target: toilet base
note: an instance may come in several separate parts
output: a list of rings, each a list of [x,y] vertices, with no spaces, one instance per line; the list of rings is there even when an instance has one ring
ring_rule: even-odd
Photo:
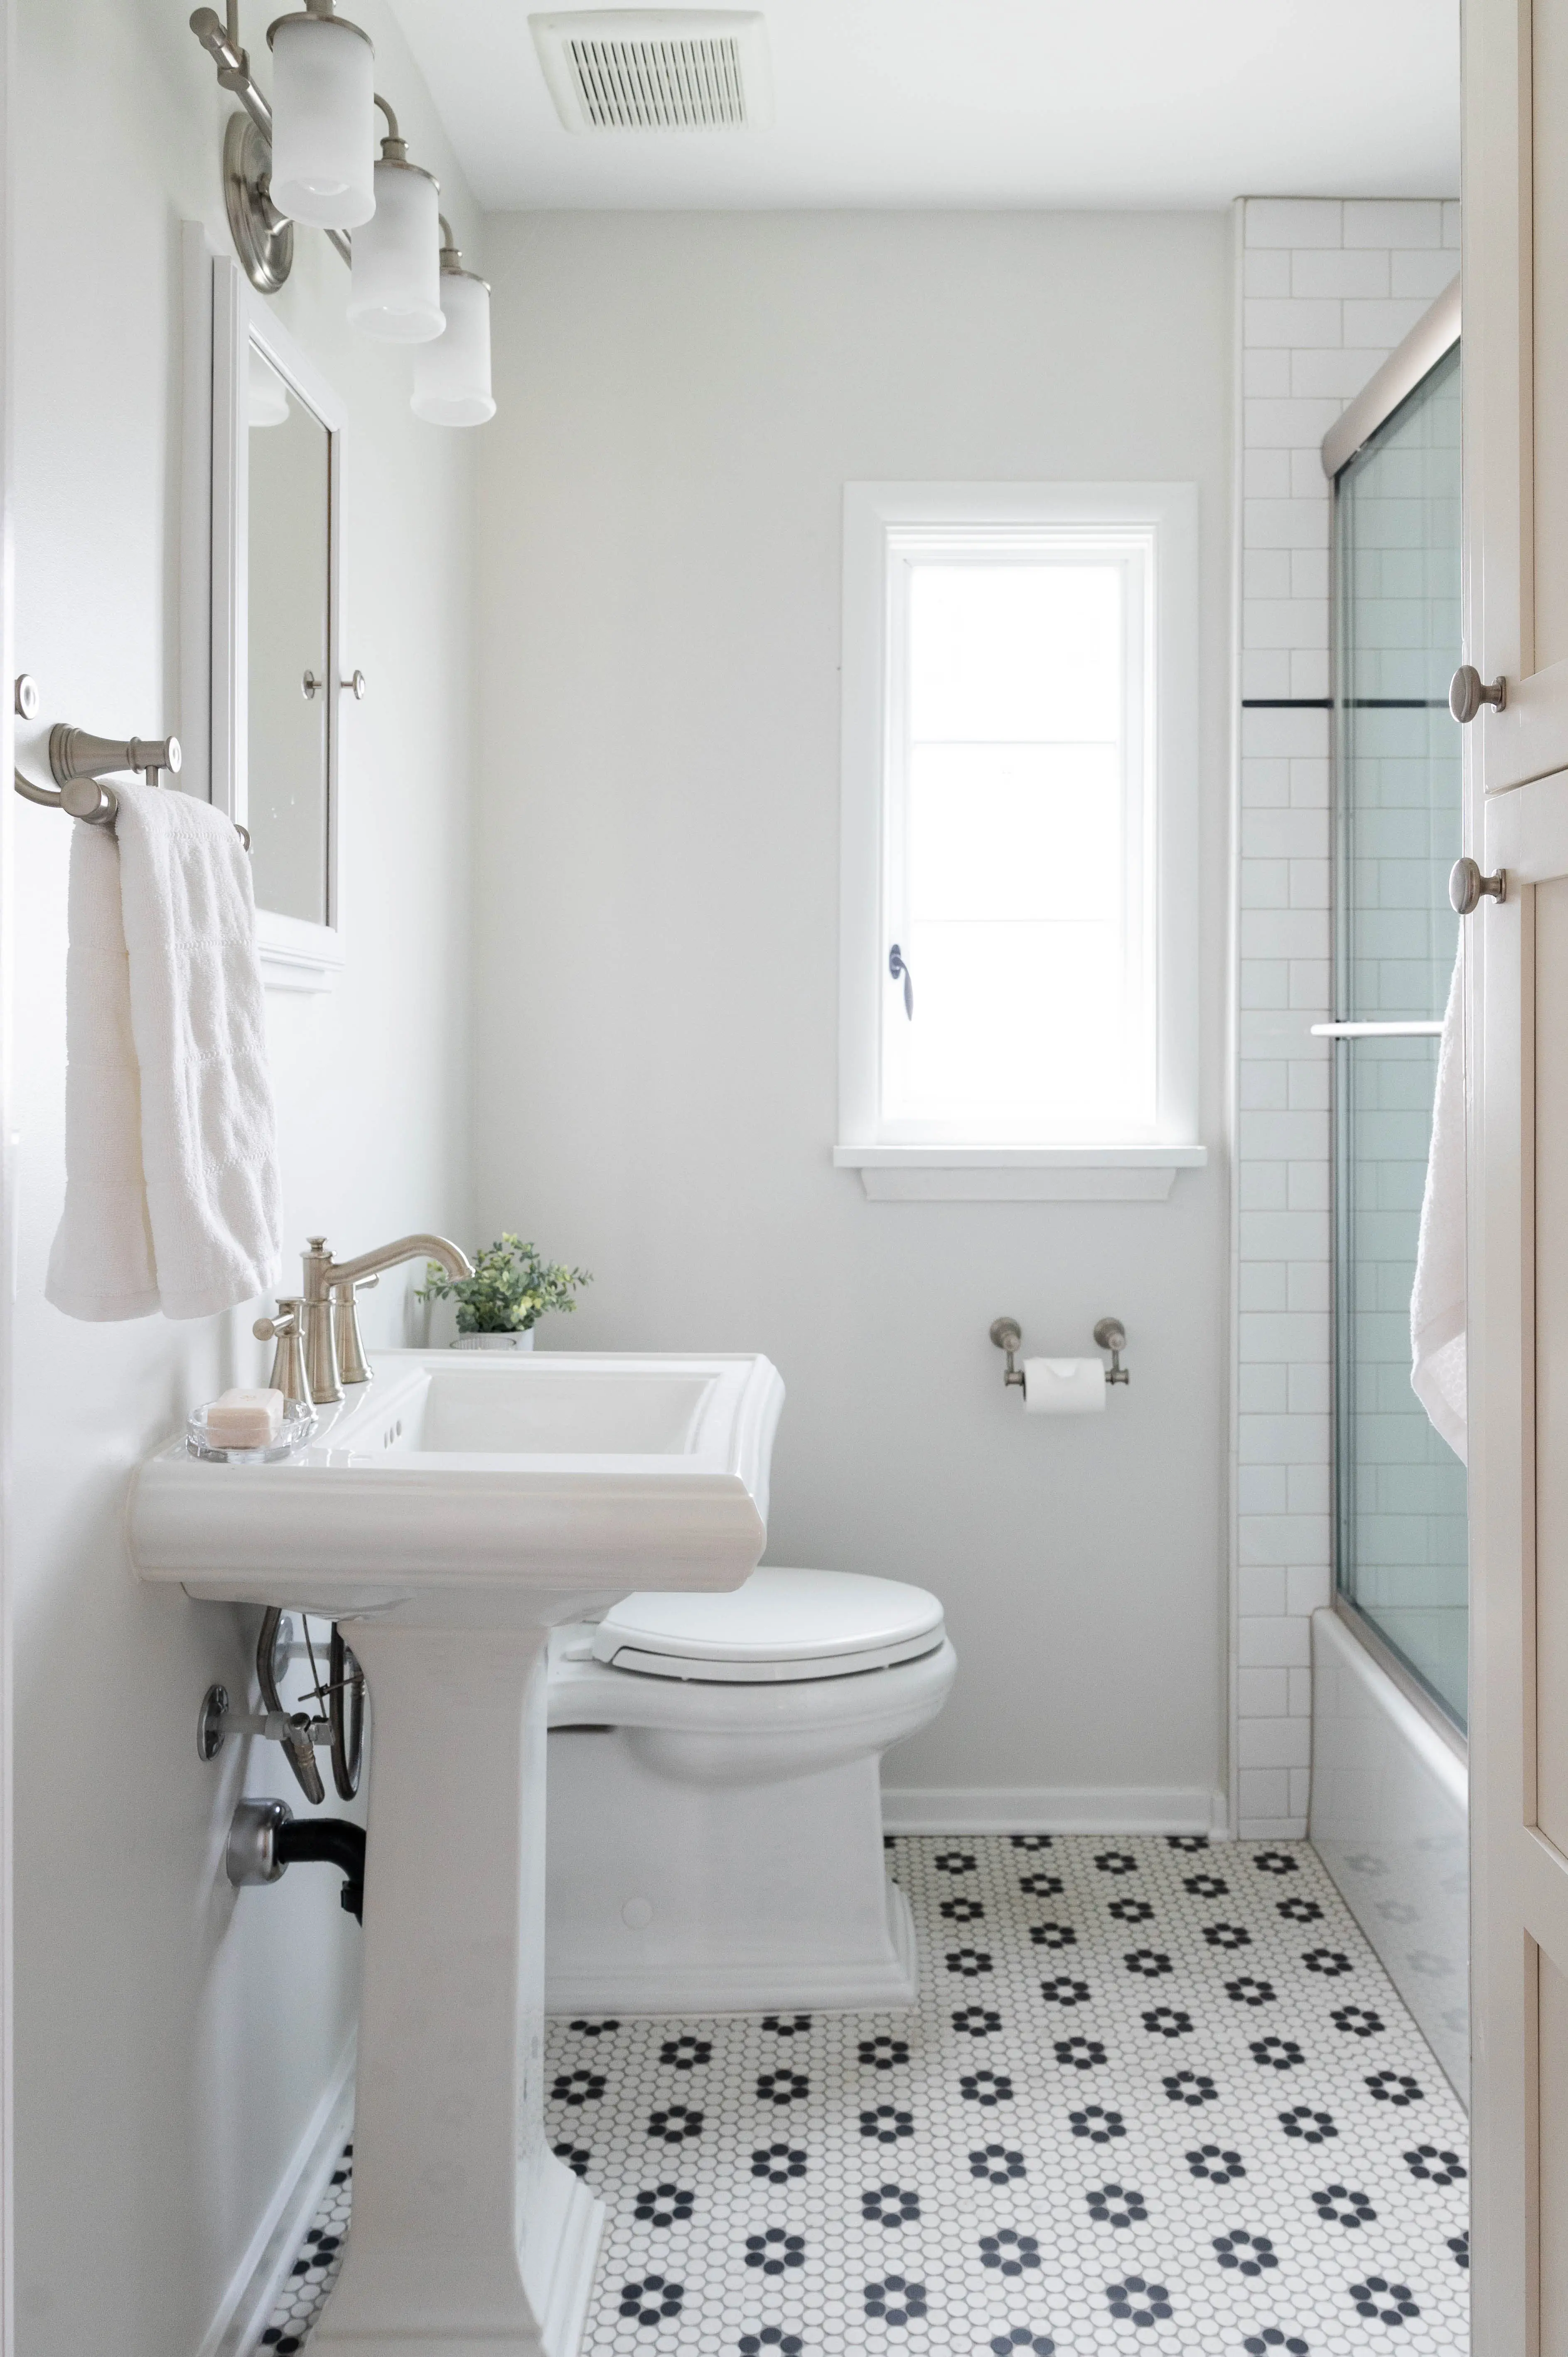
[[[879,2011],[906,2009],[916,2001],[918,1971],[913,1924],[908,1900],[895,1883],[885,1883],[887,1953],[883,1956],[757,1963],[664,1962],[619,1971],[585,1966],[557,1975],[546,1973],[546,2009],[551,2015],[604,2014],[626,2017],[682,2017],[786,2011]]]
[[[879,1783],[883,1752],[934,1718],[951,1684],[957,1660],[945,1641],[926,1656],[879,1671],[795,1682],[678,1681],[585,1661],[575,1631],[557,1638],[550,1671],[545,2005],[551,2014],[640,2016],[907,2009],[917,1998],[916,1949],[908,1903],[887,1878]]]

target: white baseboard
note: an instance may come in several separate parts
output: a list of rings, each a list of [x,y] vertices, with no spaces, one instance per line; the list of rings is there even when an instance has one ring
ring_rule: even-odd
[[[1197,1788],[892,1788],[882,1792],[885,1829],[893,1834],[985,1834],[1035,1832],[1097,1834],[1202,1833],[1220,1839],[1229,1837],[1228,1806],[1222,1793]]]
[[[199,2348],[198,2357],[250,2357],[326,2190],[341,2150],[349,2135],[353,2117],[355,2041],[351,2036]]]

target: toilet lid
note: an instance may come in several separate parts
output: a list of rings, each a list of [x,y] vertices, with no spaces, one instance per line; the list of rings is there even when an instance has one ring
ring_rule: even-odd
[[[911,1585],[848,1573],[769,1567],[757,1569],[739,1589],[726,1593],[638,1593],[621,1600],[598,1625],[593,1640],[594,1658],[613,1666],[671,1678],[743,1684],[803,1681],[888,1667],[935,1651],[945,1636],[941,1604],[932,1594]]]

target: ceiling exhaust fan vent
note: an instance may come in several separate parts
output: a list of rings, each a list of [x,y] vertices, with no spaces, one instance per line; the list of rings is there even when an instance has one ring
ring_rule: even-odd
[[[530,23],[553,101],[564,128],[575,131],[755,129],[771,121],[771,92],[764,21],[760,13],[710,10],[587,10],[531,16]]]

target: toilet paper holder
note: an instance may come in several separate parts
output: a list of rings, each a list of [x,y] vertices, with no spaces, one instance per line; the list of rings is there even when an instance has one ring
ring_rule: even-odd
[[[1114,1317],[1103,1317],[1093,1327],[1093,1340],[1099,1349],[1112,1352],[1112,1365],[1105,1377],[1108,1384],[1129,1384],[1131,1372],[1121,1365],[1120,1353],[1126,1346],[1126,1332],[1121,1321]],[[989,1330],[992,1344],[1005,1352],[1004,1385],[1025,1386],[1024,1372],[1015,1365],[1015,1355],[1022,1347],[1022,1329],[1017,1320],[1005,1315],[993,1320]]]

